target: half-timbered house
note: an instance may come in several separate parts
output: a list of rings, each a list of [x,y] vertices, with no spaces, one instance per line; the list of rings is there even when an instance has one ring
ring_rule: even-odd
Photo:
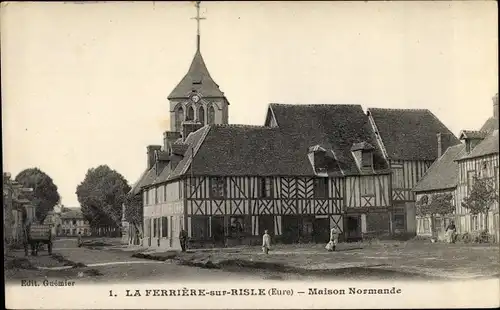
[[[464,130],[459,134],[463,143],[449,148],[440,159],[435,162],[421,181],[414,188],[417,201],[427,201],[435,193],[452,193],[456,212],[451,216],[437,216],[434,223],[430,223],[428,217],[417,217],[419,235],[431,235],[431,226],[436,228],[438,237],[442,236],[447,223],[454,218],[458,233],[479,231],[485,229],[484,214],[472,215],[469,210],[462,205],[464,198],[468,196],[473,185],[475,177],[490,179],[498,192],[499,187],[498,122],[498,93],[493,98],[493,116],[488,119],[479,131]],[[499,240],[498,203],[494,203],[491,207],[488,217],[488,229],[490,233],[496,235],[496,240]]]
[[[330,228],[336,227],[341,233],[341,238],[355,240],[370,234],[390,234],[393,221],[393,201],[409,202],[414,199],[408,191],[437,156],[435,137],[437,133],[449,133],[446,127],[429,112],[400,111],[397,115],[387,112],[394,120],[383,118],[376,108],[367,115],[359,105],[303,105],[269,104],[265,124],[261,126],[228,125],[228,110],[229,102],[209,73],[200,50],[200,38],[198,32],[196,53],[186,75],[169,95],[171,128],[164,133],[163,145],[152,145],[147,147],[148,166],[131,191],[131,195],[142,195],[144,225],[143,244],[153,247],[180,248],[178,235],[182,229],[187,230],[192,246],[215,246],[257,242],[265,229],[277,240],[285,242],[328,242]],[[409,167],[402,173],[391,173],[398,168]],[[394,124],[404,124],[404,129],[400,129]],[[410,120],[410,126],[403,121]],[[393,186],[396,178],[398,186]]]
[[[417,184],[413,190],[415,193],[415,199],[418,204],[429,204],[436,195],[451,194],[452,196],[451,202],[457,209],[457,197],[458,173],[459,169],[456,160],[462,157],[465,151],[465,144],[458,144],[447,149],[442,156],[433,163],[425,175]],[[434,236],[441,240],[445,239],[445,230],[450,221],[455,219],[456,211],[451,214],[436,214],[431,217],[430,214],[420,215],[416,215],[417,231],[417,235],[430,237]]]
[[[416,220],[415,196],[412,190],[436,159],[449,147],[460,143],[456,136],[430,111],[425,109],[386,109],[370,108],[367,113],[378,143],[383,152],[385,159],[389,162],[391,171],[391,180],[390,184],[392,204],[391,209],[391,233],[404,233],[415,234],[417,229]]]

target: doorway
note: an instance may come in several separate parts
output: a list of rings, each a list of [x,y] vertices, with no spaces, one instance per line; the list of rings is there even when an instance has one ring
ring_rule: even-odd
[[[212,216],[211,222],[212,234],[213,239],[216,246],[224,246],[225,244],[225,238],[224,221],[224,217],[222,216]]]
[[[330,229],[330,223],[329,218],[315,218],[314,222],[313,223],[313,241],[316,243],[326,243],[329,241]]]
[[[358,241],[362,239],[361,222],[361,216],[359,215],[348,215],[346,218],[346,233],[345,231],[347,241]]]
[[[284,215],[282,218],[283,222],[283,226],[282,224],[283,230],[283,242],[286,243],[298,243],[299,241],[300,233],[299,228],[299,224],[300,220],[298,216],[292,215]]]

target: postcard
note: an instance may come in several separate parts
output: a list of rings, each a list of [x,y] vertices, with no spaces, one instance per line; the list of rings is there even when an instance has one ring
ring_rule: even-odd
[[[499,259],[498,38],[496,1],[278,2],[137,2],[75,1],[71,2],[2,2],[1,13],[5,308],[12,309],[309,309],[499,307]]]

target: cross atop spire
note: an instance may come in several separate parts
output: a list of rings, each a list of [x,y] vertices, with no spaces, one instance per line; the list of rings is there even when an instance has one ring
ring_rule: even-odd
[[[202,1],[197,1],[196,0],[195,5],[197,9],[197,16],[190,19],[195,19],[197,22],[197,51],[201,50],[200,49],[200,21],[207,19],[204,17],[200,17],[200,2]]]

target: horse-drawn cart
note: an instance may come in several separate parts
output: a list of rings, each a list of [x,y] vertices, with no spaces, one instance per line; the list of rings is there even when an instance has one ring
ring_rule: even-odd
[[[28,245],[31,246],[31,254],[35,256],[38,254],[38,250],[41,244],[46,244],[48,248],[48,254],[51,255],[52,253],[52,243],[53,239],[51,225],[35,224],[32,223],[26,227],[26,236],[24,246],[25,254],[28,255]]]

